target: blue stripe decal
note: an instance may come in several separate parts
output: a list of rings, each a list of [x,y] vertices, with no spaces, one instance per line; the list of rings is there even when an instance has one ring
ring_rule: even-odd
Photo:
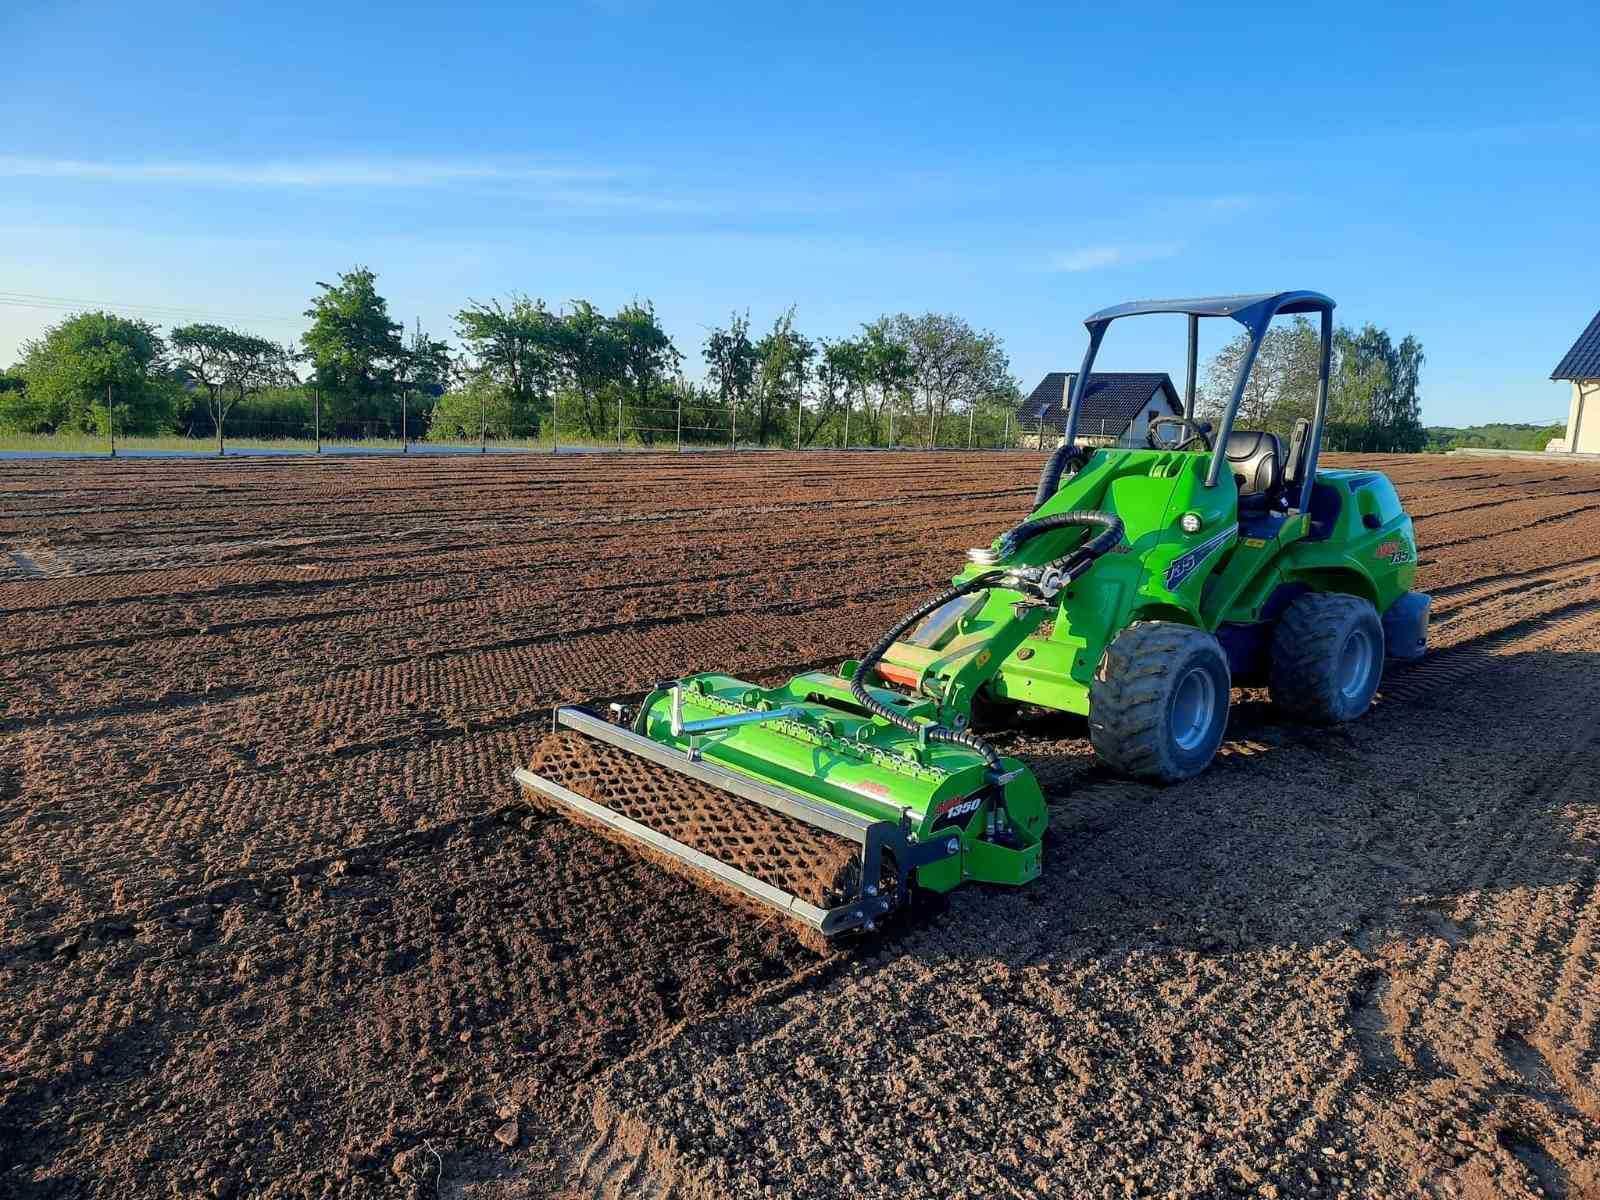
[[[1212,554],[1224,546],[1238,534],[1238,525],[1234,524],[1173,560],[1166,570],[1165,583],[1167,590],[1174,591]]]

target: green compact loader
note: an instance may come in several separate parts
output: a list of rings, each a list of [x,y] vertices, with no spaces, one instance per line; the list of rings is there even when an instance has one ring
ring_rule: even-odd
[[[767,688],[717,673],[663,683],[632,710],[564,707],[518,780],[531,795],[732,892],[778,909],[824,936],[872,929],[920,888],[944,893],[967,881],[1021,886],[1039,875],[1047,804],[1026,763],[996,753],[978,730],[1015,704],[1084,715],[1099,760],[1131,778],[1168,784],[1203,772],[1220,747],[1235,683],[1265,683],[1274,702],[1299,719],[1327,724],[1360,718],[1374,699],[1386,657],[1412,659],[1424,653],[1429,597],[1410,590],[1418,560],[1412,525],[1389,479],[1374,470],[1317,470],[1327,404],[1333,301],[1312,291],[1119,304],[1088,317],[1089,344],[1073,388],[1063,438],[1046,463],[1027,519],[972,552],[950,586],[909,613],[859,658]],[[1188,315],[1186,414],[1154,418],[1141,446],[1080,447],[1075,433],[1083,394],[1107,328],[1117,319],[1151,313]],[[1234,425],[1258,348],[1274,316],[1319,314],[1322,360],[1314,409],[1288,439]],[[1200,319],[1229,318],[1245,327],[1249,344],[1214,433],[1193,411]]]

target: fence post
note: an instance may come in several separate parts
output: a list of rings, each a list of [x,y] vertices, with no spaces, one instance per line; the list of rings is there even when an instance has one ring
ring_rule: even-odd
[[[678,450],[681,455],[684,449],[683,442],[682,410],[683,402],[681,388],[677,396],[677,432]]]
[[[975,403],[969,407],[969,429],[967,447],[968,451],[973,448],[974,427],[976,406]]]
[[[1005,421],[1002,445],[1002,449],[1009,449],[1009,436],[1010,414],[1008,409],[1005,414]]]
[[[112,459],[116,457],[115,435],[114,428],[114,411],[112,405],[112,385],[108,382],[106,386],[106,401],[108,421],[109,455]]]
[[[406,393],[402,391],[401,398],[402,420],[402,426],[401,430],[402,438],[402,453],[408,453],[408,443],[406,421]]]
[[[737,408],[736,403],[730,398],[731,429],[730,442],[730,451],[736,451],[737,447]]]
[[[552,438],[552,456],[558,455],[559,451],[559,392],[552,394],[551,434]]]
[[[486,403],[483,392],[480,385],[480,454],[486,454]]]
[[[801,395],[797,391],[796,404],[796,443],[795,448],[797,451],[801,449],[802,431],[802,417],[803,407]]]
[[[320,434],[320,388],[315,386],[313,390],[314,408],[314,436],[317,454],[322,454],[322,446]]]
[[[843,448],[848,451],[849,443],[849,429],[851,410],[851,405],[847,392],[843,441]]]
[[[892,450],[894,445],[894,411],[890,407],[888,426],[888,439],[886,448]]]
[[[618,449],[621,450],[623,445],[623,405],[622,396],[619,389],[617,404],[617,416],[618,424],[617,439]]]

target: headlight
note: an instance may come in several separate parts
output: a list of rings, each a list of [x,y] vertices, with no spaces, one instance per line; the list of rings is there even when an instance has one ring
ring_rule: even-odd
[[[1186,534],[1194,534],[1199,532],[1202,526],[1202,519],[1198,513],[1192,512],[1186,512],[1180,518],[1179,525]]]

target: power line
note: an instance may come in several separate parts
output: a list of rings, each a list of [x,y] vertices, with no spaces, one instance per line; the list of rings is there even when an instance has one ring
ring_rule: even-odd
[[[0,291],[0,305],[54,311],[88,308],[159,317],[200,317],[291,325],[302,325],[305,319],[232,312],[223,312],[189,307],[146,304],[130,304],[18,292]]]

